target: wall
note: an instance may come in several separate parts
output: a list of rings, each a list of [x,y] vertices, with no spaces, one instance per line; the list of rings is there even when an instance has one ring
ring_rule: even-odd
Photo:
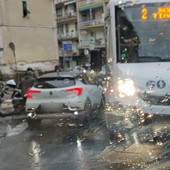
[[[59,60],[58,55],[58,50],[56,28],[54,9],[52,0],[35,0],[37,1],[30,0],[26,0],[28,9],[31,13],[27,17],[23,18],[22,0],[18,1],[19,0],[0,0],[0,6],[3,10],[0,14],[1,16],[0,23],[3,19],[3,32],[2,30],[4,49],[4,56],[3,58],[9,65],[14,63],[14,55],[8,45],[9,45],[10,41],[14,43],[16,48],[15,52],[17,63],[23,62],[25,63],[45,62],[51,61],[53,64]],[[44,70],[46,69],[44,66]]]

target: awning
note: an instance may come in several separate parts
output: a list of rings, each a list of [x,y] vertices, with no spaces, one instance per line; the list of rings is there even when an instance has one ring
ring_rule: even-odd
[[[72,4],[77,2],[74,0],[70,0],[66,2],[65,1],[64,5],[67,5]]]
[[[98,8],[103,6],[103,3],[99,3],[101,4],[97,4],[88,6],[81,8],[78,9],[80,12],[83,11],[95,8]]]

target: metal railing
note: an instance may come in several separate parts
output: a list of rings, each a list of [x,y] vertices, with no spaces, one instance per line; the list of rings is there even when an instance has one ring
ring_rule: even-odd
[[[77,19],[77,13],[75,12],[69,12],[64,15],[62,16],[56,16],[56,19],[59,23],[59,21],[63,21],[68,20],[73,18]]]
[[[80,40],[79,44],[79,48],[84,48],[82,47],[88,48],[90,48],[88,47],[92,44],[94,44],[94,46],[105,46],[105,42],[104,39],[98,38],[100,39],[94,39],[94,41],[88,40]]]
[[[55,0],[54,4],[55,2],[55,4],[67,2],[69,0]]]
[[[83,21],[79,22],[79,26],[80,28],[86,26],[91,26],[104,25],[104,19],[103,18],[101,19],[93,20]]]
[[[58,38],[59,40],[64,39],[69,39],[70,37],[70,39],[74,38],[78,38],[78,33],[76,32],[71,32],[64,34],[65,33],[58,34]]]
[[[103,3],[103,0],[78,0],[77,3],[78,6],[83,6],[91,4]]]

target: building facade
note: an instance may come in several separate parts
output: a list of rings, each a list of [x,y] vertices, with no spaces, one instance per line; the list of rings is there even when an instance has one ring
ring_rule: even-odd
[[[104,4],[103,0],[77,0],[78,21],[79,33],[79,49],[81,54],[86,58],[86,62],[90,63],[92,69],[96,70],[100,70],[102,65],[104,61],[103,57],[105,52],[105,43],[104,24]]]
[[[76,1],[74,0],[69,1],[67,0],[57,0],[55,1],[56,13],[56,17],[57,31],[58,39],[59,53],[60,63],[62,68],[64,68],[73,67],[77,65],[77,60],[79,56],[78,43],[78,36],[77,17],[77,10]]]
[[[56,8],[56,16],[58,35],[58,39],[60,55],[60,62],[63,67],[72,67],[75,65],[91,65],[91,69],[100,70],[105,63],[105,45],[104,22],[104,14],[105,6],[108,1],[98,0],[55,0]]]
[[[55,11],[54,2],[50,0],[49,1],[45,0],[38,0],[34,1],[30,0],[14,0],[8,1],[4,0],[0,0],[0,62],[1,68],[0,66],[1,71],[6,73],[10,73],[14,70],[24,70],[28,67],[32,67],[35,69],[44,70],[50,70],[54,68],[57,63],[59,62],[58,47],[56,31],[55,15]]]

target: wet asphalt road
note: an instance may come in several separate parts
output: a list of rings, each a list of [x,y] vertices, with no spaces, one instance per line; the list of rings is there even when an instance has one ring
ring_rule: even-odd
[[[36,169],[47,170],[88,170],[92,169],[97,170],[109,169],[109,166],[105,160],[101,158],[100,154],[109,144],[107,132],[103,124],[96,121],[93,122],[90,128],[76,127],[74,123],[75,122],[62,120],[58,121],[46,120],[42,122],[41,127],[32,129],[28,127],[27,123],[23,121],[16,125],[13,121],[13,126],[8,126],[7,131],[6,137],[1,138],[0,151],[0,162],[3,162],[0,167],[0,170],[32,170]]]
[[[154,162],[160,152],[162,146],[155,145],[159,142],[165,143],[169,138],[169,118],[162,119],[158,118],[157,121],[142,127],[134,129],[127,134],[131,138],[133,138],[132,143],[126,142],[110,141],[107,129],[106,128],[103,119],[93,121],[89,128],[85,127],[76,127],[73,121],[69,120],[44,120],[38,128],[29,128],[27,124],[24,120],[14,121],[7,126],[6,135],[0,138],[0,161],[1,163],[0,170],[97,170],[124,169],[128,170],[133,169],[145,169],[149,170],[150,166],[146,165],[146,161],[152,161],[158,168],[157,161]],[[160,133],[155,140],[150,143],[151,135],[155,131]],[[164,169],[169,170],[163,166],[160,165],[160,170]],[[165,162],[166,163],[170,161],[168,156]],[[156,170],[154,165],[153,170]]]

